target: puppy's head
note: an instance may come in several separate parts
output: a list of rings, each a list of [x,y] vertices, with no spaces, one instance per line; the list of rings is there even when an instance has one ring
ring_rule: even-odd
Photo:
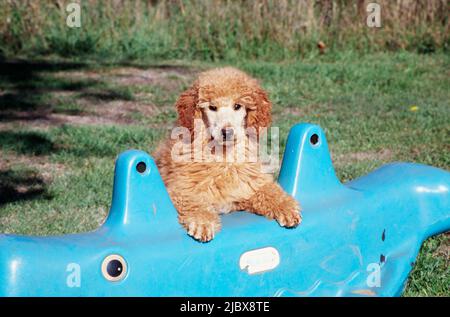
[[[176,104],[178,115],[178,124],[188,128],[193,132],[195,119],[201,120],[210,133],[211,138],[220,144],[232,143],[246,136],[247,128],[254,128],[255,133],[259,133],[260,128],[267,127],[271,124],[271,104],[266,93],[259,85],[257,81],[246,74],[234,68],[228,67],[215,69],[201,73],[197,81],[186,91],[181,95]]]

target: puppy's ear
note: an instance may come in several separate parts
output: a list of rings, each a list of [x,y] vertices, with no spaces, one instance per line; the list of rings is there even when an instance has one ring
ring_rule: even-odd
[[[248,109],[247,118],[247,127],[254,127],[259,136],[259,128],[265,127],[269,127],[271,123],[271,116],[272,104],[268,98],[267,94],[264,90],[258,87],[252,92],[252,97],[254,102],[254,106]]]
[[[200,109],[198,106],[198,83],[194,83],[192,87],[182,93],[178,99],[175,105],[178,113],[178,125],[188,128],[192,133],[194,129],[194,119],[202,119],[202,114]]]

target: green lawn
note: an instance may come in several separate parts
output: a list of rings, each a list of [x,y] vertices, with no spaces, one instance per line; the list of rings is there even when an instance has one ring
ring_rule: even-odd
[[[136,148],[151,152],[169,130],[176,117],[173,104],[178,94],[189,85],[198,72],[218,64],[172,61],[161,63],[107,63],[53,60],[28,62],[7,60],[0,63],[0,232],[43,235],[80,232],[96,228],[106,216],[111,198],[114,159],[120,152],[130,148]],[[410,53],[360,55],[348,54],[316,57],[302,61],[277,63],[261,62],[241,62],[235,65],[260,79],[274,102],[274,125],[279,126],[282,147],[289,129],[296,121],[319,123],[326,132],[338,176],[344,181],[360,176],[389,161],[408,161],[428,164],[446,169],[450,168],[450,58],[448,54],[419,55]],[[423,246],[405,292],[405,296],[450,296],[450,236],[445,234],[429,239]]]

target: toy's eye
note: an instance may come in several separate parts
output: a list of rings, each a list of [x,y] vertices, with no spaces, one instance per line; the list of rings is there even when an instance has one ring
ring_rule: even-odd
[[[213,111],[217,111],[217,107],[212,105],[210,105],[209,108],[209,110]]]
[[[146,166],[145,162],[139,162],[136,166],[136,170],[140,173],[142,174],[143,173],[146,171]]]
[[[235,112],[236,111],[242,108],[242,105],[238,104],[235,104],[234,107]]]
[[[102,265],[102,273],[105,278],[109,281],[114,281],[114,282],[122,280],[126,276],[127,270],[127,265],[123,257],[119,255],[109,255],[103,260]]]
[[[319,136],[316,134],[312,134],[314,135],[311,135],[310,139],[310,143],[313,145],[317,145],[319,141]]]

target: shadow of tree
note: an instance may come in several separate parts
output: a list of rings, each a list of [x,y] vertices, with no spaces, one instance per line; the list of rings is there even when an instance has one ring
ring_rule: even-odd
[[[23,96],[23,95],[16,93],[5,93],[0,96],[0,110],[15,109],[13,110],[19,111],[34,110],[38,108],[46,105],[34,95]]]
[[[93,101],[97,100],[110,101],[119,100],[130,101],[134,100],[133,96],[129,94],[124,93],[120,91],[106,91],[102,92],[87,92],[82,94],[81,97],[89,99],[92,99]]]
[[[48,192],[47,185],[42,177],[37,173],[33,171],[20,172],[9,170],[5,171],[0,171],[0,206],[9,203],[20,201],[38,199],[52,199],[51,195]]]
[[[40,72],[60,71],[67,70],[73,70],[80,69],[86,67],[86,64],[82,63],[66,62],[58,62],[38,61],[16,60],[0,60],[0,78],[3,78],[11,82],[24,83],[29,82],[38,76]]]
[[[68,70],[76,70],[85,67],[85,64],[80,63],[52,62],[41,61],[35,62],[31,62],[23,60],[0,61],[0,83],[2,88],[8,90],[4,92],[0,91],[0,121],[13,121],[17,119],[24,120],[33,120],[44,117],[52,111],[53,106],[46,97],[49,90],[66,90],[76,91],[89,86],[90,82],[83,82],[71,81],[66,79],[58,80],[53,80],[47,76],[42,76],[41,73],[46,72],[52,72]]]
[[[38,132],[30,131],[23,132],[5,131],[0,131],[0,149],[7,150],[12,150],[18,154],[37,155],[47,155],[58,150],[54,143],[45,135]]]
[[[49,92],[79,92],[81,97],[90,97],[100,101],[121,100],[131,101],[133,96],[107,87],[102,80],[96,79],[76,79],[71,77],[70,71],[90,70],[91,66],[86,63],[13,60],[0,60],[0,121],[29,120],[34,120],[38,118],[45,118],[54,112],[58,112],[55,101],[49,98]],[[61,72],[68,71],[67,76],[51,76],[51,73]]]

